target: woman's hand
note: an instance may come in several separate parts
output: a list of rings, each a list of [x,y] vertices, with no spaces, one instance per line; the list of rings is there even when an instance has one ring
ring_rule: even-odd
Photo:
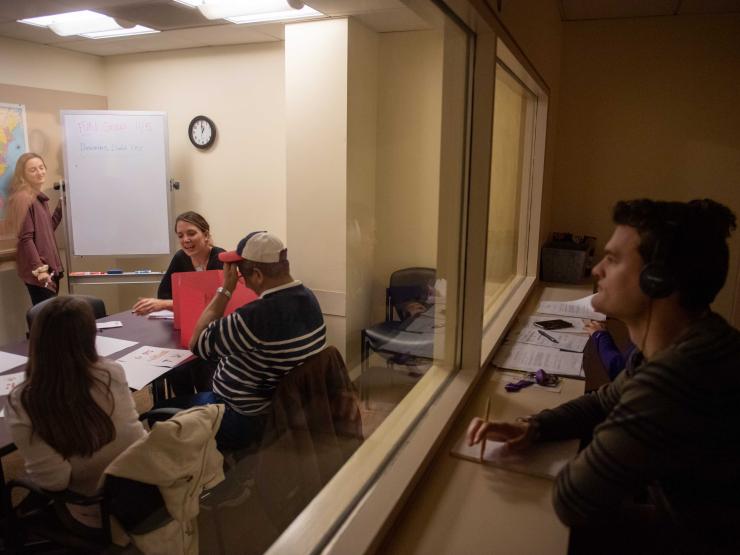
[[[584,328],[589,334],[589,336],[598,331],[604,331],[607,329],[605,323],[598,321],[593,320],[589,320],[588,322],[584,324]]]
[[[139,298],[138,300],[132,308],[132,312],[138,315],[146,315],[152,312],[168,309],[171,309],[172,305],[172,300],[149,298]]]
[[[481,442],[485,438],[489,440],[505,442],[510,449],[515,450],[522,450],[532,445],[534,438],[534,427],[528,422],[512,422],[486,421],[477,417],[471,421],[467,431],[467,439],[469,445],[475,445]]]
[[[51,274],[48,272],[39,272],[36,277],[38,281],[41,286],[48,287],[49,284],[51,284],[52,280]]]

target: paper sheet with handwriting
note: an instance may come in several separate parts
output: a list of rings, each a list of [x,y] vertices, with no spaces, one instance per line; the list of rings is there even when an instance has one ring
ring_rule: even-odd
[[[483,464],[492,465],[516,472],[550,479],[554,479],[566,464],[577,454],[579,440],[566,440],[568,441],[548,442],[540,443],[522,452],[513,452],[506,447],[505,442],[487,441],[483,457]],[[476,462],[481,462],[480,457],[481,449],[480,445],[469,446],[464,435],[450,451],[453,456]]]
[[[602,321],[606,320],[606,315],[595,311],[591,303],[594,294],[586,297],[572,301],[565,302],[551,301],[541,301],[537,307],[536,312],[542,314],[564,316],[589,319]]]
[[[106,357],[137,344],[137,342],[128,340],[118,339],[100,335],[96,335],[96,349],[99,356]]]
[[[513,342],[504,342],[493,357],[493,364],[502,368],[532,372],[542,369],[549,373],[571,377],[583,377],[582,365],[583,361],[583,354],[561,351],[557,349]]]
[[[171,368],[194,356],[191,351],[182,349],[173,349],[148,346],[142,346],[118,359],[119,362],[135,362],[146,363],[155,366],[159,366],[167,368]]]
[[[532,328],[523,328],[520,330],[513,330],[507,337],[508,340],[516,342],[536,345],[544,347],[557,348],[557,349],[582,353],[589,339],[587,335],[568,333],[560,333],[557,331],[545,331],[546,334],[557,341],[556,343],[541,334],[539,329]]]
[[[25,356],[0,351],[0,372],[4,372],[18,367],[27,363],[28,358]]]
[[[25,380],[25,372],[16,372],[16,373],[0,375],[0,396],[4,396],[9,394],[12,390],[15,387],[21,383]]]

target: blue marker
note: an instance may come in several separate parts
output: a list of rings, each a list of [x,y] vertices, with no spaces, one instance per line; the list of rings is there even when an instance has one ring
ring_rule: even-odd
[[[123,274],[125,272],[121,269],[115,268],[111,268],[113,269],[109,269],[105,272],[108,274],[113,275]]]
[[[148,269],[139,269],[134,271],[135,274],[147,274],[152,272],[152,270]]]

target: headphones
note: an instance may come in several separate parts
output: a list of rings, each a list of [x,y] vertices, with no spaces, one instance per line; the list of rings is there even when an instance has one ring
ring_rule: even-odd
[[[649,262],[643,266],[639,278],[639,284],[643,293],[651,299],[659,299],[667,297],[675,291],[678,285],[675,273],[669,266],[669,260],[677,233],[685,216],[685,209],[680,211],[676,210],[668,214],[661,226],[656,232],[656,244]]]

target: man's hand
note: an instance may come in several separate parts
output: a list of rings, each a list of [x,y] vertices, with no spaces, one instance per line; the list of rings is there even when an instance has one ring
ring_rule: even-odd
[[[589,320],[588,322],[584,324],[584,328],[589,334],[589,336],[598,331],[604,331],[607,329],[605,323],[598,321],[593,320]]]
[[[223,287],[231,293],[235,290],[238,280],[239,276],[236,263],[224,263],[223,269],[224,277],[224,282]]]
[[[481,442],[485,438],[489,440],[505,442],[510,449],[515,450],[522,450],[532,445],[533,441],[534,429],[528,422],[496,422],[486,421],[477,417],[471,421],[467,431],[467,439],[469,445],[475,445]]]

